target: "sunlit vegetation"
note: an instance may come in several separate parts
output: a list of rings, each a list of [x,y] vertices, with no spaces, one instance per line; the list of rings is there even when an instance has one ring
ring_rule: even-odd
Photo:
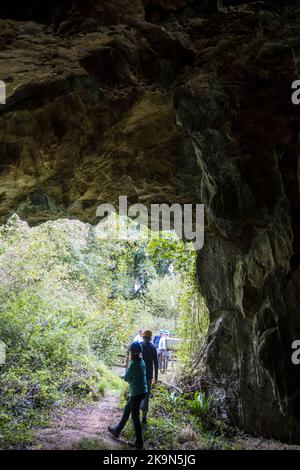
[[[0,230],[0,339],[5,342],[7,356],[5,365],[0,367],[0,446],[5,448],[13,446],[24,447],[33,441],[33,428],[46,422],[49,412],[70,402],[81,400],[98,400],[110,389],[122,388],[122,382],[110,369],[140,326],[153,329],[170,328],[173,334],[188,340],[181,352],[182,365],[187,368],[193,351],[199,348],[207,329],[207,319],[205,308],[195,283],[195,252],[186,249],[184,244],[173,237],[130,242],[126,241],[104,240],[99,237],[95,228],[75,221],[50,222],[31,229],[15,215]]]

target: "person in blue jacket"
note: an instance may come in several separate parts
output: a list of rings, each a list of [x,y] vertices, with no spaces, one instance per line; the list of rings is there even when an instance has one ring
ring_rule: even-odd
[[[124,409],[123,415],[119,424],[115,427],[108,426],[108,430],[114,437],[118,438],[121,432],[129,419],[130,413],[133,421],[136,436],[135,447],[139,449],[143,449],[143,443],[142,428],[140,420],[140,411],[141,403],[146,396],[148,391],[146,376],[146,366],[144,361],[142,358],[142,348],[141,344],[137,342],[133,342],[130,347],[131,355],[131,361],[124,378],[130,385],[130,397]]]

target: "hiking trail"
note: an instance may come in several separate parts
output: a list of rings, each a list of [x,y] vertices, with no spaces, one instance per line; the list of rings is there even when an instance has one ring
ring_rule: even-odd
[[[49,426],[45,428],[39,428],[36,433],[37,444],[34,449],[53,450],[69,450],[81,448],[84,443],[89,441],[97,443],[97,446],[109,449],[123,449],[122,444],[118,443],[109,433],[107,429],[108,425],[112,423],[116,423],[122,414],[122,410],[117,409],[120,397],[118,392],[109,392],[97,403],[93,403],[75,408],[69,408],[62,414],[53,418]]]

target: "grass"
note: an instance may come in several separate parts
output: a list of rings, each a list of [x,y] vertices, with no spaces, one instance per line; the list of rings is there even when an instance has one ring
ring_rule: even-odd
[[[103,395],[109,390],[116,390],[123,391],[126,387],[126,385],[122,379],[112,371],[107,368],[103,363],[100,363],[97,369],[97,371],[101,377],[101,379],[98,385],[99,389],[99,392]]]
[[[83,438],[72,448],[75,450],[87,450],[91,451],[96,450],[109,450],[111,449],[111,445],[102,440],[98,438]]]
[[[15,449],[23,449],[35,445],[36,440],[34,428],[38,426],[43,427],[47,425],[49,416],[47,412],[43,410],[39,410],[38,412],[31,410],[29,414],[21,419],[15,418],[13,421],[10,415],[8,422],[4,424],[3,415],[3,411],[0,415],[1,426],[0,443],[0,450]]]

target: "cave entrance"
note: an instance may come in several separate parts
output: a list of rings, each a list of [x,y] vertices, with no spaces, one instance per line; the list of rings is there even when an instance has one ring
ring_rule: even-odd
[[[22,430],[20,436],[15,427],[4,426],[1,430],[7,441],[23,439],[22,431],[31,431],[32,417],[42,410],[46,413],[67,396],[74,401],[87,400],[97,401],[101,395],[110,397],[110,390],[123,390],[123,384],[118,376],[124,374],[120,363],[130,342],[143,330],[150,329],[155,337],[167,337],[170,345],[160,364],[160,385],[157,393],[167,407],[182,396],[177,378],[190,367],[193,354],[204,340],[208,325],[208,317],[195,280],[196,252],[176,237],[175,232],[154,233],[146,227],[141,228],[138,240],[132,230],[127,240],[118,240],[108,235],[116,223],[128,223],[117,215],[107,220],[107,227],[93,226],[74,220],[49,221],[32,228],[15,214],[0,230],[0,256],[1,260],[0,291],[1,300],[0,339],[6,344],[6,361],[1,370],[1,390],[10,390],[15,399],[6,401],[5,412]]]

